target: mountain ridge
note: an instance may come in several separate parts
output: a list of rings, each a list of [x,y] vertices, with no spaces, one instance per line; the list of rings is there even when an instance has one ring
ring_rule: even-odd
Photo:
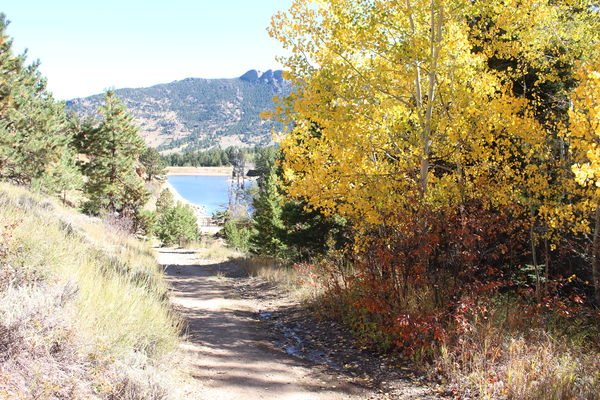
[[[273,97],[287,95],[292,91],[291,83],[283,78],[282,70],[268,70],[263,72],[251,69],[237,78],[206,79],[202,78],[188,78],[141,88],[124,88],[114,90],[124,103],[140,128],[140,135],[149,146],[156,147],[164,154],[233,146],[247,147],[272,144],[272,129],[279,130],[283,127],[276,122],[261,119],[259,114],[274,108]],[[89,96],[66,101],[67,108],[74,111],[81,117],[98,116],[97,111],[103,100],[103,94]]]

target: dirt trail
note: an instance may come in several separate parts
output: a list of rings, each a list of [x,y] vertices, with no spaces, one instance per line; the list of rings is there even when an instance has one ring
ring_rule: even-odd
[[[268,311],[271,306],[267,298],[240,296],[240,281],[243,286],[244,274],[240,266],[233,262],[216,263],[212,261],[199,259],[194,250],[157,249],[158,261],[165,267],[168,279],[172,287],[171,299],[188,322],[187,342],[182,347],[193,365],[192,375],[196,380],[191,398],[207,400],[255,400],[259,399],[292,400],[359,400],[387,398],[349,381],[316,364],[290,355],[273,344],[277,339],[259,318],[259,313]]]

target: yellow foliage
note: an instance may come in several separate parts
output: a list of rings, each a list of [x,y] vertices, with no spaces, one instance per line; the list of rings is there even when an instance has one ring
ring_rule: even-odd
[[[551,65],[558,60],[544,54],[558,55],[565,63],[582,52],[595,34],[580,16],[571,12],[575,2],[520,1],[518,8],[510,1],[483,2],[422,0],[394,1],[325,0],[316,2],[296,0],[288,12],[274,16],[271,32],[293,54],[281,60],[289,70],[289,76],[300,89],[283,102],[274,114],[287,122],[293,122],[293,129],[280,139],[285,158],[283,167],[291,195],[303,198],[326,213],[338,213],[360,224],[380,224],[394,210],[400,208],[439,207],[459,202],[466,197],[484,199],[492,204],[519,203],[526,209],[541,207],[541,196],[552,190],[542,163],[551,157],[547,129],[535,118],[532,101],[515,95],[511,82],[531,67],[541,70],[536,85],[558,79]],[[514,60],[514,66],[501,70],[489,67],[493,57]],[[555,50],[567,42],[571,52]]]
[[[575,163],[571,166],[577,183],[585,187],[589,186],[594,187],[593,195],[596,200],[600,199],[600,191],[596,188],[600,187],[600,63],[600,58],[581,64],[577,74],[579,85],[573,92],[571,97],[572,107],[569,111],[569,128],[567,132],[567,137],[571,146],[571,151]]]

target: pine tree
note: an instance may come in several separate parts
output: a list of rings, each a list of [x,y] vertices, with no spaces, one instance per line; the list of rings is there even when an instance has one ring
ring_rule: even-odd
[[[157,235],[163,244],[167,246],[175,244],[182,246],[187,242],[193,241],[199,239],[198,223],[194,211],[189,205],[178,202],[175,206],[166,208],[159,214],[159,218],[157,231]]]
[[[283,206],[281,214],[281,219],[285,229],[282,239],[290,250],[290,257],[297,259],[307,260],[318,254],[324,254],[332,248],[341,248],[347,241],[345,234],[348,229],[346,222],[342,217],[336,216],[325,216],[317,210],[306,211],[307,204],[302,201],[288,199]]]
[[[83,178],[80,170],[76,162],[73,149],[67,148],[57,164],[56,163],[49,168],[46,174],[32,182],[32,186],[47,193],[60,196],[63,202],[66,204],[67,192],[81,189],[83,185]]]
[[[163,213],[167,210],[173,207],[174,207],[174,199],[173,195],[169,189],[165,189],[161,191],[156,203],[156,209],[157,213]]]
[[[252,202],[255,210],[254,217],[254,228],[256,232],[251,239],[251,245],[253,252],[275,256],[280,256],[286,251],[287,247],[283,242],[282,237],[285,233],[283,222],[281,218],[283,200],[278,188],[278,180],[276,172],[276,167],[272,165],[267,174],[262,176],[259,181],[259,196]]]
[[[88,157],[88,161],[83,164],[83,170],[88,179],[84,188],[88,201],[85,207],[87,211],[96,214],[104,210],[134,215],[147,198],[147,193],[143,187],[143,180],[138,175],[136,170],[138,159],[144,148],[144,144],[138,134],[138,129],[132,122],[133,117],[128,113],[125,107],[112,91],[107,91],[105,95],[105,105],[98,110],[103,118],[97,126],[86,124],[79,136],[79,144],[84,154]]]
[[[66,166],[72,164],[74,154],[68,150],[73,136],[69,129],[63,103],[55,101],[52,96],[46,89],[46,82],[38,70],[38,62],[25,66],[26,54],[15,56],[12,50],[12,41],[6,33],[6,29],[9,23],[4,14],[0,14],[0,178],[11,180],[16,183],[30,185],[34,180],[52,182],[46,179],[48,174],[55,174],[61,165]]]
[[[148,146],[140,156],[140,161],[145,168],[146,178],[147,181],[151,181],[155,178],[166,174],[166,167],[160,156],[160,154],[157,149]]]
[[[229,246],[235,248],[236,250],[245,252],[249,250],[250,241],[254,233],[255,233],[252,227],[252,221],[247,219],[232,219],[225,216],[222,233]]]

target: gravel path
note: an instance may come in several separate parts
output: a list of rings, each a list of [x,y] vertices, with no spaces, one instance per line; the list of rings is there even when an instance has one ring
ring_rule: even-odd
[[[198,384],[191,398],[211,400],[253,400],[262,399],[285,400],[322,400],[363,399],[371,397],[367,390],[357,385],[341,381],[335,376],[326,374],[320,367],[290,355],[273,345],[273,333],[267,329],[257,316],[264,306],[259,299],[240,298],[236,290],[227,284],[228,277],[239,275],[243,276],[239,266],[234,263],[216,263],[206,260],[198,260],[195,252],[189,250],[157,249],[158,261],[165,267],[167,278],[172,286],[172,301],[187,320],[188,325],[187,340],[183,347],[193,364],[192,373]]]

